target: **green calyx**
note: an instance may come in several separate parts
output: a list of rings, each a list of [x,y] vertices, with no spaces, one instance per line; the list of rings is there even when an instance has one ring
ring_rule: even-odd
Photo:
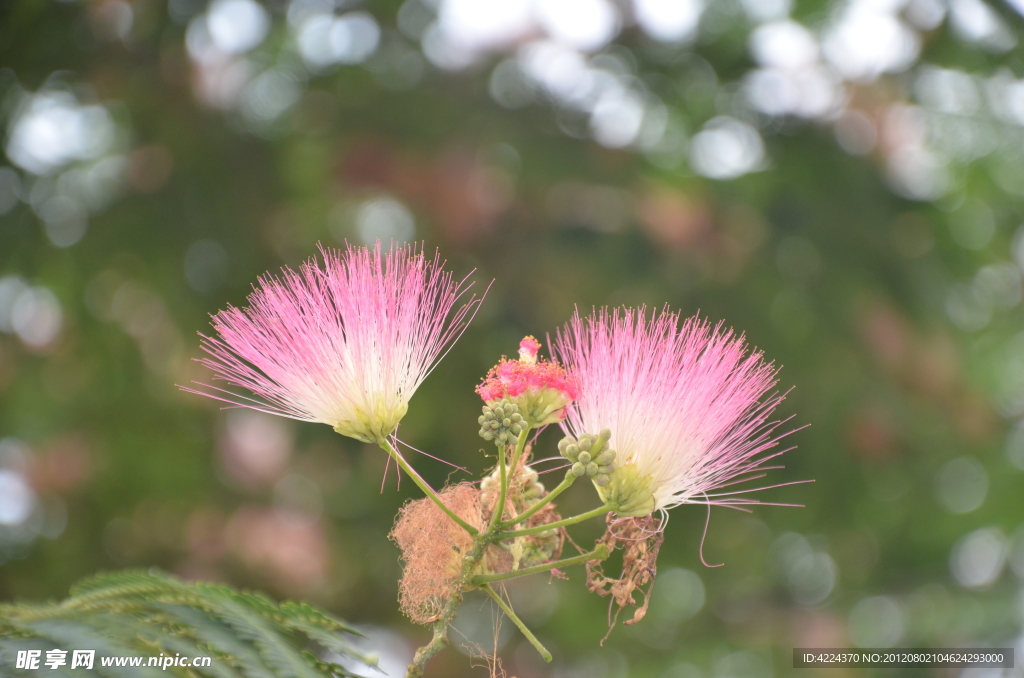
[[[650,476],[642,475],[636,465],[628,463],[618,468],[610,477],[610,481],[603,486],[598,485],[597,490],[602,499],[607,503],[611,503],[617,505],[616,514],[625,517],[641,517],[649,515],[656,509],[656,501],[652,490],[653,480]]]
[[[339,422],[333,425],[334,431],[342,435],[356,439],[366,443],[381,444],[393,433],[398,424],[407,412],[408,408],[407,404],[401,403],[394,407],[388,408],[382,395],[378,397],[373,413],[369,414],[357,409],[354,419]]]
[[[506,398],[494,405],[483,405],[482,414],[478,419],[480,426],[479,435],[486,440],[491,442],[500,447],[513,445],[525,426],[524,418],[519,412],[519,407]]]
[[[610,430],[606,429],[597,435],[583,434],[577,439],[571,436],[567,436],[560,441],[558,448],[562,456],[573,463],[568,472],[578,477],[588,476],[599,488],[608,486],[617,468],[615,464],[616,452],[607,445],[611,435]]]
[[[538,389],[530,389],[514,399],[533,428],[538,428],[561,421],[564,415],[564,409],[571,402],[562,391],[554,388],[542,388]]]

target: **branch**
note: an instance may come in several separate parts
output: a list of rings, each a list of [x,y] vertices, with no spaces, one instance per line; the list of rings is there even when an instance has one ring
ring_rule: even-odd
[[[605,514],[611,511],[617,510],[618,506],[612,502],[585,513],[559,521],[525,529],[514,531],[501,533],[496,537],[501,540],[541,533],[550,530],[573,525],[591,518]]]
[[[609,557],[609,551],[606,545],[600,543],[593,551],[557,561],[553,561],[511,572],[486,575],[478,575],[473,578],[472,583],[478,586],[492,582],[501,581],[518,577],[551,570],[552,569],[572,566],[595,560],[603,561]]]
[[[481,588],[491,596],[503,611],[513,622],[541,655],[546,662],[552,662],[552,655],[539,641],[518,617],[508,604],[497,594],[489,584],[485,583]]]
[[[563,481],[546,496],[540,500],[529,509],[515,517],[501,523],[499,527],[504,529],[527,520],[550,502],[561,493],[570,487],[577,477],[570,472]]]

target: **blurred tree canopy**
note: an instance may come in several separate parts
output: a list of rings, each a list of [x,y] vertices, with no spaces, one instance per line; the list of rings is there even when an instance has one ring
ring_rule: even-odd
[[[805,509],[761,507],[751,515],[713,511],[704,553],[726,567],[706,570],[697,554],[706,513],[695,505],[673,511],[649,618],[597,647],[606,625],[604,601],[587,595],[579,572],[553,584],[537,577],[509,588],[513,601],[557,658],[545,667],[507,623],[494,635],[490,607],[468,604],[459,627],[469,645],[499,645],[510,676],[765,677],[790,673],[792,646],[1012,645],[1021,633],[1020,579],[1024,577],[1024,427],[1024,319],[1020,308],[1024,239],[1024,31],[1019,0],[618,0],[212,0],[9,0],[0,7],[0,509],[0,593],[5,599],[61,597],[73,581],[100,568],[157,565],[186,578],[229,582],[314,602],[366,628],[385,666],[401,666],[426,634],[397,613],[398,552],[386,537],[397,508],[416,491],[388,474],[383,453],[320,428],[229,409],[178,391],[175,385],[203,379],[196,332],[207,332],[209,313],[244,300],[257,276],[312,257],[316,245],[423,240],[490,293],[473,325],[414,398],[400,435],[408,443],[476,473],[483,469],[474,385],[523,335],[552,333],[578,306],[664,304],[735,327],[779,366],[794,432],[778,482],[812,477],[816,484],[769,490],[763,500],[805,504]],[[416,465],[435,486],[466,475],[410,451]],[[479,675],[452,651],[432,666],[435,675]],[[565,495],[566,510],[588,507],[591,497],[578,487]],[[599,525],[573,531],[581,544],[598,536]]]

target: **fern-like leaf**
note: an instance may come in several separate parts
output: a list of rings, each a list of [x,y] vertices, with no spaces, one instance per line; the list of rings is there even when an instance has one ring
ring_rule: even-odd
[[[343,621],[304,603],[276,603],[261,594],[236,590],[220,585],[184,582],[166,574],[153,571],[126,571],[99,574],[72,587],[70,598],[54,604],[0,604],[0,676],[57,676],[63,673],[80,678],[139,678],[159,675],[186,678],[333,678],[355,676],[347,669],[324,658],[325,653],[373,666],[373,660],[356,650],[348,640],[359,633]],[[150,657],[211,657],[210,666],[153,668],[147,665]],[[96,650],[93,669],[70,669],[72,650]],[[19,650],[41,650],[39,667],[33,670],[15,666]],[[67,650],[66,664],[54,670],[45,665],[47,650]],[[142,657],[141,665],[117,666],[103,660],[114,657]]]

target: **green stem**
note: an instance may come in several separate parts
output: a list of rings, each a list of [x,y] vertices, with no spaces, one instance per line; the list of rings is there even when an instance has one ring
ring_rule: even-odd
[[[516,470],[526,444],[531,427],[524,421],[523,424],[523,429],[518,437],[515,450],[510,467],[513,474]]]
[[[488,531],[488,533],[493,533],[495,526],[499,523],[504,510],[508,487],[508,475],[505,462],[506,452],[506,446],[502,444],[497,446],[498,448],[499,467],[500,471],[499,478],[500,479],[498,500],[493,509]]]
[[[541,655],[546,662],[552,662],[552,656],[548,650],[543,646],[533,634],[518,617],[508,604],[496,593],[490,585],[485,583],[481,588],[491,596],[503,611],[513,622]]]
[[[535,534],[558,528],[576,524],[585,520],[605,514],[618,508],[616,504],[612,503],[608,503],[591,511],[569,518],[535,527],[498,534],[498,538],[503,540],[523,536]]]
[[[437,494],[394,448],[388,441],[384,440],[379,443],[380,447],[385,450],[410,477],[424,493],[431,500],[454,521],[471,535],[476,536],[479,531],[469,524],[450,509]]]
[[[527,520],[550,502],[561,493],[570,487],[577,477],[570,473],[564,480],[545,497],[532,506],[531,508],[515,517],[500,524],[500,528],[504,529]]]
[[[610,556],[606,545],[600,544],[593,551],[568,558],[538,565],[512,572],[486,575],[477,575],[472,579],[472,583],[478,586],[482,584],[510,579],[531,574],[548,571],[552,569],[572,566],[585,563],[594,560],[605,560]]]
[[[518,437],[511,464],[507,466],[505,462],[506,452],[506,446],[498,445],[499,450],[500,488],[498,502],[493,511],[488,531],[493,534],[500,523],[504,512],[505,503],[511,478],[514,474],[527,439],[530,428],[524,426]]]

